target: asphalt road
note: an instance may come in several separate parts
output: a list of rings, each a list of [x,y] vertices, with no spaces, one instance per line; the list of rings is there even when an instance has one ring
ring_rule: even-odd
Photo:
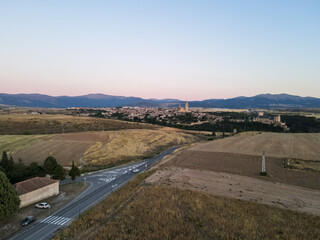
[[[100,202],[118,188],[125,184],[137,174],[146,170],[155,163],[161,160],[161,159],[175,150],[179,147],[173,147],[152,158],[147,159],[131,164],[121,166],[106,170],[80,177],[78,180],[90,182],[90,187],[88,188],[71,202],[61,209],[46,218],[33,223],[29,227],[9,239],[13,240],[35,240],[50,239],[62,228],[67,226],[84,211]],[[133,169],[138,169],[140,172],[133,172]]]

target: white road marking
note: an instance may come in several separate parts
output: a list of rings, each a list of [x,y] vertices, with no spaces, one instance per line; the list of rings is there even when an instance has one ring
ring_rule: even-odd
[[[50,216],[46,218],[41,221],[41,223],[45,223],[58,225],[62,226],[63,225],[72,219],[65,217],[54,216]]]

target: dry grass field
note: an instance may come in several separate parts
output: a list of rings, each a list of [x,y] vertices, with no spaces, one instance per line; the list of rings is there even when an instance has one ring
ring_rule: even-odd
[[[175,145],[181,145],[194,142],[199,141],[199,138],[193,135],[177,131],[149,130],[123,130],[110,132],[109,131],[110,139],[106,144],[99,142],[89,148],[85,154],[84,160],[91,165],[107,165],[122,161],[128,161],[134,159],[140,159],[148,157],[169,147]]]
[[[58,162],[64,166],[70,166],[73,160],[78,165],[88,165],[100,166],[117,165],[126,162],[139,160],[143,158],[151,156],[171,146],[199,141],[199,137],[181,132],[157,130],[151,130],[137,129],[135,130],[130,130],[70,133],[46,135],[0,135],[0,152],[7,151],[17,162],[20,157],[26,165],[36,161],[41,165],[47,156],[51,155],[56,158]]]
[[[183,190],[174,187],[144,184],[138,185],[138,179],[135,180],[116,192],[97,206],[83,215],[70,226],[53,239],[55,240],[72,239],[90,240],[97,239],[203,239],[287,239],[317,239],[320,233],[320,217],[291,211],[257,203],[223,197],[219,197],[197,191]]]
[[[230,137],[198,145],[190,150],[196,151],[211,152],[218,152],[242,154],[261,156],[262,150],[266,150],[266,155],[270,157],[283,158],[293,158],[307,160],[320,160],[320,134],[318,133],[313,134],[309,133],[304,134],[282,133],[244,133]]]
[[[0,135],[17,135],[22,134],[26,135],[37,134],[55,134],[76,132],[93,131],[103,131],[125,129],[156,129],[161,128],[155,125],[139,123],[127,122],[122,121],[98,118],[63,115],[28,115],[18,114],[16,115],[0,115]]]

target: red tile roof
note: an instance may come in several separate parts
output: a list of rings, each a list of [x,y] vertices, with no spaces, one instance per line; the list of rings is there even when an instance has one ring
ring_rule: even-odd
[[[38,189],[55,183],[59,181],[57,180],[39,177],[35,177],[35,178],[30,179],[20,182],[17,183],[13,185],[18,193],[18,195],[22,195],[26,193],[31,192]]]

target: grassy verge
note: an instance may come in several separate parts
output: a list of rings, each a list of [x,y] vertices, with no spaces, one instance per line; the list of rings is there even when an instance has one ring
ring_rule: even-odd
[[[320,217],[281,209],[275,207],[234,199],[213,196],[209,194],[186,190],[182,190],[166,186],[144,185],[137,190],[136,188],[145,176],[140,176],[99,205],[78,220],[73,223],[71,227],[63,231],[55,240],[70,239],[168,239],[291,239],[317,239],[320,233]],[[135,197],[129,199],[130,195]]]

